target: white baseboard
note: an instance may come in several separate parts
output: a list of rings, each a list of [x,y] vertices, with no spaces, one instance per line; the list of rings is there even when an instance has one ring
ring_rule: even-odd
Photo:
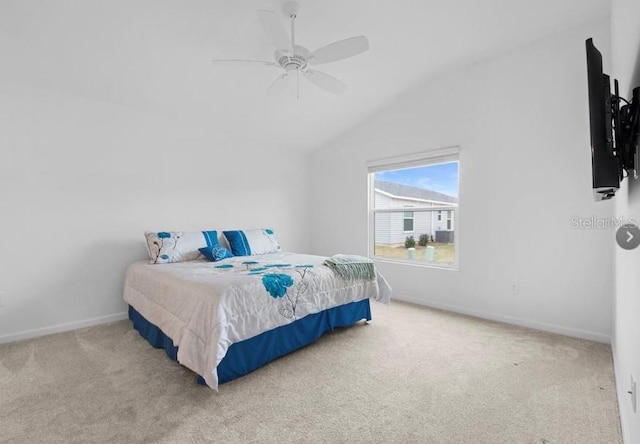
[[[39,337],[78,329],[111,322],[123,320],[128,318],[128,314],[125,312],[79,321],[62,324],[14,333],[8,335],[0,336],[0,344],[12,342]]]
[[[609,344],[611,343],[611,337],[600,333],[577,329],[570,328],[504,315],[452,305],[444,304],[438,302],[428,301],[419,301],[414,299],[401,297],[394,297],[393,299],[453,312],[471,316],[520,326],[569,336]]]
[[[621,413],[630,407],[622,404],[622,402],[628,399],[626,395],[627,390],[626,385],[620,386],[621,381],[618,377],[618,373],[619,369],[617,361],[617,357],[615,340],[612,339],[611,343],[612,351],[614,374],[614,378],[616,390],[619,416],[621,425],[621,430],[623,441],[623,443],[631,443],[630,433],[625,423],[625,416]],[[625,381],[624,384],[626,384],[630,381]]]

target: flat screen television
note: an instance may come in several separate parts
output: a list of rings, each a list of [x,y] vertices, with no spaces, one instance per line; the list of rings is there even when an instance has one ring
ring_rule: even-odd
[[[593,192],[595,200],[605,200],[613,197],[620,186],[620,182],[630,174],[636,175],[638,170],[638,134],[640,130],[640,88],[635,88],[633,92],[633,98],[631,102],[624,99],[619,94],[617,81],[614,80],[615,94],[611,94],[610,77],[603,72],[602,55],[590,39],[586,39],[586,49],[589,107],[591,146]],[[625,102],[621,109],[620,102]]]

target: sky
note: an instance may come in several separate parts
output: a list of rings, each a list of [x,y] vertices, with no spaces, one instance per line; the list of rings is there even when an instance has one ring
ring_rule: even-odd
[[[450,162],[446,163],[405,169],[380,172],[375,174],[375,179],[412,186],[419,188],[435,191],[455,197],[458,197],[458,162]]]

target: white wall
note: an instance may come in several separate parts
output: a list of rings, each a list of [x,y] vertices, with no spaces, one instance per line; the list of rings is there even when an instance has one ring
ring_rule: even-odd
[[[461,146],[459,239],[461,271],[457,272],[379,262],[379,267],[394,289],[396,298],[607,342],[611,333],[611,300],[613,289],[611,231],[571,229],[571,217],[611,217],[614,206],[611,202],[596,203],[592,200],[584,39],[593,36],[600,48],[609,47],[609,25],[604,21],[560,34],[480,63],[463,67],[437,79],[429,79],[386,109],[331,144],[312,153],[312,251],[318,254],[367,253],[367,184],[365,163],[369,160],[456,145]],[[519,294],[513,294],[512,283],[519,283]]]
[[[614,310],[613,346],[620,412],[625,442],[630,443],[640,442],[640,412],[633,413],[630,398],[627,392],[630,386],[630,377],[632,373],[636,381],[640,380],[640,249],[628,251],[615,246],[616,286]],[[604,54],[605,58],[611,54],[613,58],[612,75],[620,81],[621,94],[630,99],[632,88],[640,86],[640,3],[636,0],[614,0],[612,6],[612,53]],[[640,219],[640,180],[625,180],[615,199],[617,216],[628,218],[634,216]]]
[[[273,227],[287,251],[308,251],[308,155],[297,152],[264,152],[258,140],[231,140],[211,121],[211,128],[194,128],[156,116],[58,91],[37,88],[32,85],[0,82],[0,231],[2,235],[0,262],[0,342],[13,340],[119,318],[126,309],[122,299],[123,274],[129,263],[146,257],[143,231],[148,230],[186,230]]]

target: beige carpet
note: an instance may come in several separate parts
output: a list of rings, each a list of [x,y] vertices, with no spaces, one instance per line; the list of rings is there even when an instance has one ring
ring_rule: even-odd
[[[23,443],[155,442],[168,443],[288,442],[473,443],[590,443],[605,444],[621,442],[610,348],[605,345],[476,319],[396,302],[387,307],[373,302],[374,319],[368,326],[362,323],[324,336],[319,342],[276,361],[240,379],[220,386],[220,393],[195,384],[194,375],[166,357],[163,351],[151,348],[126,321],[0,346],[0,442]]]

